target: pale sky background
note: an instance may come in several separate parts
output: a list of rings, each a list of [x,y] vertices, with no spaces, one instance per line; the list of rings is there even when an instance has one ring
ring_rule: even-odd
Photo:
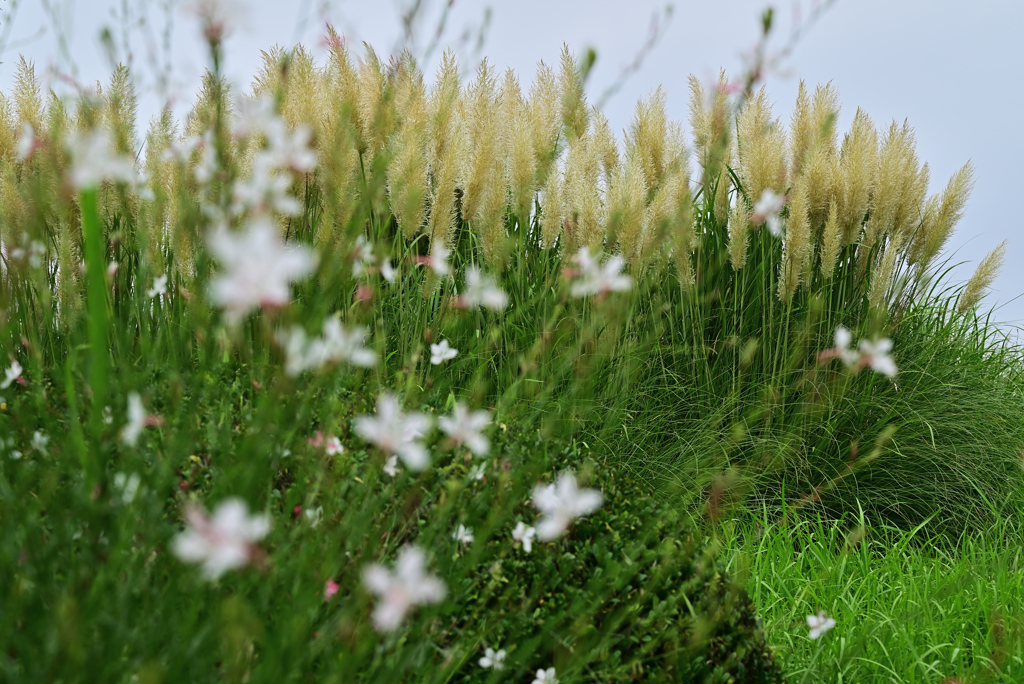
[[[957,266],[951,282],[965,282],[979,261],[1003,239],[1009,240],[1006,264],[983,308],[996,305],[995,320],[1024,326],[1024,236],[1020,230],[1024,151],[1022,116],[1024,73],[1024,3],[1019,0],[836,0],[807,28],[780,72],[769,75],[766,82],[778,116],[788,122],[800,78],[812,85],[832,80],[841,97],[840,133],[846,132],[857,106],[864,108],[880,128],[907,118],[916,130],[919,157],[931,165],[931,193],[942,189],[950,176],[970,158],[977,169],[977,185],[947,252]],[[771,4],[777,12],[771,50],[785,46],[795,25],[805,23],[818,4],[809,0],[676,0],[666,20],[666,2],[594,0],[454,0],[439,46],[456,48],[465,74],[470,76],[479,56],[486,55],[500,68],[513,67],[527,90],[538,59],[556,66],[563,42],[581,56],[589,46],[599,53],[588,87],[591,102],[597,101],[648,41],[656,22],[662,31],[643,64],[603,106],[615,131],[627,127],[638,98],[649,95],[660,83],[666,91],[670,118],[686,122],[688,101],[687,74],[710,80],[721,66],[738,76],[743,68],[742,54],[757,42],[760,13]],[[196,92],[207,56],[197,22],[180,0],[0,0],[0,89],[10,90],[19,52],[35,62],[38,73],[60,93],[64,85],[51,74],[72,72],[81,83],[108,81],[112,63],[125,62],[133,68],[141,94],[140,112],[147,121],[170,96],[181,115]],[[225,42],[228,78],[246,89],[261,62],[260,51],[277,44],[287,47],[301,41],[318,56],[325,54],[319,40],[328,21],[354,44],[367,40],[384,56],[404,43],[400,13],[415,0],[230,0],[242,9],[242,23]],[[422,0],[425,10],[410,42],[430,82],[440,50],[427,54],[446,0]],[[100,38],[104,26],[110,30],[113,59]],[[169,68],[169,84],[162,87],[159,75]],[[483,52],[476,48],[483,29]]]

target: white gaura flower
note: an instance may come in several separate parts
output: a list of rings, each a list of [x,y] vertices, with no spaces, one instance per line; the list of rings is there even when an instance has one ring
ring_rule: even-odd
[[[488,275],[483,275],[479,268],[475,266],[469,266],[466,271],[466,287],[459,300],[461,305],[467,308],[483,307],[498,311],[504,310],[508,302],[508,296],[496,283],[493,277]]]
[[[323,510],[322,505],[315,508],[308,508],[304,509],[303,513],[311,528],[316,528],[322,520]]]
[[[897,367],[890,353],[893,347],[892,339],[884,338],[879,340],[873,341],[862,339],[858,345],[861,356],[862,362],[877,372],[888,377],[894,377],[897,373]]]
[[[315,151],[309,147],[312,136],[312,130],[304,124],[296,127],[294,131],[289,132],[285,126],[268,136],[269,148],[261,153],[264,157],[266,163],[277,168],[288,169],[297,173],[307,173],[313,170],[317,162],[317,156]]]
[[[451,271],[446,259],[451,255],[451,251],[445,247],[444,242],[435,239],[427,263],[434,272],[439,276],[443,277],[449,275]]]
[[[290,377],[295,377],[307,370],[314,368],[318,368],[326,362],[327,357],[322,340],[314,338],[310,339],[303,328],[299,325],[295,325],[287,331],[278,331],[276,335],[277,342],[283,347],[285,354],[285,373]]]
[[[329,455],[336,455],[346,452],[339,438],[335,436],[329,436],[325,443],[325,452]]]
[[[438,577],[426,574],[425,569],[426,555],[420,547],[413,545],[402,547],[397,556],[395,568],[392,572],[380,564],[372,564],[363,571],[363,582],[367,589],[380,599],[371,616],[375,629],[380,632],[392,632],[401,624],[409,610],[415,606],[438,603],[443,600],[446,594],[445,584]]]
[[[236,217],[247,211],[251,211],[256,214],[263,214],[270,210],[276,211],[287,216],[296,216],[302,213],[302,204],[291,194],[292,178],[266,164],[255,163],[251,173],[245,178],[236,182],[233,187],[233,200],[231,210]]]
[[[462,402],[458,402],[454,408],[453,413],[450,417],[441,417],[438,421],[439,428],[456,442],[464,445],[477,456],[483,456],[488,453],[490,446],[488,439],[482,434],[482,430],[491,422],[489,411],[476,411],[470,412],[467,406]]]
[[[6,370],[4,380],[0,384],[0,389],[7,389],[10,385],[21,377],[23,370],[19,362],[13,360],[10,367]]]
[[[857,350],[851,349],[852,336],[849,330],[843,326],[838,326],[835,332],[835,347],[830,350],[825,350],[819,354],[819,361],[825,361],[832,358],[840,358],[847,367],[863,368],[868,367],[888,377],[893,377],[899,372],[890,353],[893,346],[892,340],[888,338],[872,341],[861,339]]]
[[[246,5],[238,0],[195,0],[186,6],[188,10],[199,18],[202,24],[204,36],[211,42],[221,42],[238,25],[244,23],[248,10]]]
[[[30,157],[36,146],[36,138],[34,129],[31,124],[23,121],[21,134],[18,141],[17,150],[17,161],[22,162]]]
[[[469,479],[477,481],[481,480],[485,477],[487,468],[487,463],[479,463],[470,470],[468,474]]]
[[[574,273],[575,277],[569,292],[575,297],[584,297],[590,295],[598,295],[613,291],[626,291],[632,287],[632,279],[628,276],[621,273],[626,261],[619,255],[615,255],[606,260],[603,264],[599,264],[597,260],[586,247],[582,247],[572,259],[578,268]]]
[[[386,453],[396,455],[413,471],[422,471],[428,465],[429,459],[426,449],[419,439],[425,436],[431,425],[431,421],[426,415],[419,413],[406,414],[401,411],[398,399],[392,394],[385,392],[378,397],[376,415],[372,416],[362,415],[355,418],[355,432],[365,440],[372,443]]]
[[[474,537],[472,529],[460,524],[453,534],[453,539],[464,545],[470,544],[474,541]]]
[[[395,455],[391,455],[386,461],[383,470],[386,474],[393,478],[397,476],[400,471],[400,468],[398,464],[398,457]]]
[[[781,238],[783,234],[780,213],[785,204],[786,199],[784,195],[778,195],[769,189],[765,189],[754,207],[754,212],[751,217],[751,222],[755,225],[767,224],[767,227],[771,234],[777,238]]]
[[[506,656],[506,652],[503,648],[497,651],[491,648],[486,648],[484,656],[480,658],[479,665],[483,668],[487,669],[502,670],[504,667],[504,661]]]
[[[123,428],[121,432],[121,439],[126,445],[134,447],[137,443],[138,439],[146,425],[147,413],[139,395],[135,392],[131,392],[128,396],[128,422]]]
[[[147,291],[148,298],[161,297],[167,293],[167,275],[165,274],[154,278],[153,286]]]
[[[447,340],[443,339],[437,344],[430,344],[431,356],[431,364],[435,365],[439,365],[448,360],[455,358],[458,353],[457,349],[451,348]]]
[[[190,507],[185,510],[185,518],[188,524],[187,529],[176,536],[172,546],[173,553],[184,562],[203,563],[203,575],[210,580],[216,580],[227,571],[245,566],[260,554],[254,543],[267,536],[271,525],[269,516],[264,514],[249,517],[246,502],[237,498],[230,498],[221,503],[210,518],[200,507]]]
[[[387,282],[392,283],[395,281],[397,274],[390,261],[390,259],[384,258],[381,264],[380,271],[382,276]]]
[[[237,324],[254,308],[261,306],[280,307],[290,303],[290,282],[306,277],[316,268],[316,258],[312,251],[304,246],[286,244],[280,237],[277,226],[265,216],[252,219],[244,232],[234,233],[221,226],[212,231],[208,239],[209,248],[225,270],[210,285],[210,297],[214,303],[224,308],[224,318],[230,324]]]
[[[558,680],[555,675],[555,668],[549,668],[545,669],[538,669],[532,684],[558,684]]]
[[[522,544],[524,552],[528,553],[532,552],[532,541],[536,534],[536,530],[534,527],[525,525],[522,521],[519,521],[513,531],[512,536],[514,540]]]
[[[603,496],[600,491],[589,489],[580,490],[574,475],[568,472],[563,472],[555,483],[544,486],[539,485],[534,488],[532,498],[534,504],[544,517],[537,525],[537,538],[542,541],[550,541],[560,536],[576,518],[586,515],[598,509],[603,504]]]
[[[126,505],[132,503],[136,496],[140,486],[140,479],[138,475],[134,473],[127,475],[123,472],[115,473],[114,480],[114,488],[120,493],[122,501]]]
[[[378,359],[377,354],[372,350],[363,347],[363,343],[369,332],[365,328],[357,326],[347,330],[341,323],[337,315],[324,321],[323,328],[324,347],[329,360],[348,363],[355,366],[366,368],[376,366]]]
[[[111,135],[106,130],[98,129],[90,131],[74,131],[68,135],[67,144],[71,162],[68,178],[72,186],[79,191],[97,188],[104,181],[118,181],[133,185],[139,181],[139,175],[131,159],[114,153]]]
[[[806,618],[808,626],[810,630],[809,636],[812,640],[818,638],[836,626],[836,621],[832,618],[828,617],[824,611],[819,611],[817,615],[808,615]]]
[[[47,448],[49,441],[49,436],[38,430],[36,430],[33,434],[30,445],[32,449],[41,453],[42,454],[47,454]]]

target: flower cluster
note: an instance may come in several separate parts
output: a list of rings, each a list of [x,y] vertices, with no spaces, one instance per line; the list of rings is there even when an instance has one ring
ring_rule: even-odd
[[[344,362],[359,367],[367,368],[375,366],[378,360],[375,352],[362,346],[367,334],[366,329],[361,327],[345,329],[337,315],[324,321],[322,337],[309,338],[301,326],[294,326],[286,332],[278,332],[277,341],[284,349],[286,358],[285,367],[286,374],[294,377],[307,370],[319,368],[328,363]]]
[[[892,339],[886,338],[872,341],[865,339],[860,340],[857,350],[851,349],[852,333],[846,328],[840,325],[835,332],[835,347],[819,353],[819,361],[824,362],[832,358],[839,358],[846,366],[857,369],[869,367],[879,373],[888,377],[894,377],[897,373],[897,367],[890,353],[893,346]]]
[[[571,269],[567,272],[573,279],[570,290],[573,297],[584,297],[592,295],[602,295],[608,292],[619,292],[629,290],[632,286],[632,279],[628,276],[621,273],[626,261],[619,255],[612,256],[602,264],[587,248],[583,247],[571,258],[577,269]]]

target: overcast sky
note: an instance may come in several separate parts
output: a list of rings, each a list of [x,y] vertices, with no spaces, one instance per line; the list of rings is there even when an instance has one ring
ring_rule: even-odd
[[[784,47],[797,24],[807,28],[780,72],[766,79],[777,115],[788,121],[800,78],[812,85],[832,80],[841,97],[840,131],[844,133],[859,105],[882,127],[907,118],[916,130],[919,156],[932,167],[931,193],[942,189],[950,176],[970,159],[977,169],[977,185],[949,248],[956,262],[968,262],[954,271],[953,280],[966,281],[979,260],[1005,238],[1009,240],[1006,264],[985,306],[997,305],[996,320],[1024,325],[1024,238],[1018,230],[1024,154],[1024,127],[1020,126],[1024,59],[1024,3],[1019,0],[838,0],[807,25],[817,3],[756,0],[676,0],[668,13],[666,2],[594,0],[454,0],[440,45],[455,48],[468,75],[481,54],[501,68],[512,67],[527,88],[539,59],[556,66],[563,42],[580,55],[590,46],[599,54],[588,87],[592,103],[616,82],[659,27],[657,40],[641,66],[603,106],[615,130],[627,127],[637,99],[663,85],[671,118],[686,122],[688,101],[687,74],[711,79],[722,66],[734,75],[742,71],[742,54],[756,42],[762,10],[773,4],[777,18],[772,49]],[[147,120],[169,96],[183,113],[195,92],[207,57],[196,20],[183,0],[7,0],[2,5],[0,88],[10,88],[19,52],[35,62],[38,74],[71,72],[81,82],[107,81],[113,62],[130,63],[142,93],[141,112]],[[403,44],[402,11],[412,0],[231,0],[242,8],[241,23],[225,43],[228,77],[246,89],[260,63],[260,51],[276,44],[288,47],[300,41],[321,57],[323,27],[328,22],[354,43],[368,41],[383,55]],[[445,1],[422,0],[426,8],[410,42],[430,78],[440,50],[427,54]],[[105,48],[101,36],[106,27],[111,38]]]

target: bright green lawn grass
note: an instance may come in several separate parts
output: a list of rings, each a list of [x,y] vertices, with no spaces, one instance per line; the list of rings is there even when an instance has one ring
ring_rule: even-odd
[[[1010,517],[981,535],[964,535],[954,548],[938,539],[923,539],[919,532],[898,533],[857,525],[829,524],[807,518],[787,525],[758,521],[729,524],[724,539],[725,564],[743,578],[764,622],[768,640],[792,682],[1024,682],[1024,606],[1024,547],[1019,517]],[[816,641],[809,638],[806,617],[821,610],[836,618],[836,627]]]

